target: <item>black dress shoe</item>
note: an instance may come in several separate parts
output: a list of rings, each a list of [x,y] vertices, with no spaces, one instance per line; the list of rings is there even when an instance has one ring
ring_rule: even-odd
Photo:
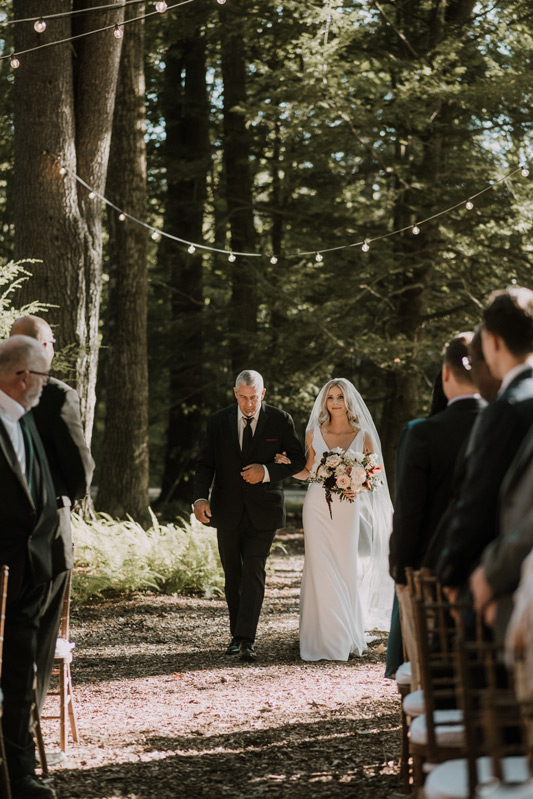
[[[243,640],[240,644],[240,649],[239,653],[240,659],[249,662],[254,662],[257,656],[255,650],[253,649],[253,645],[252,641],[248,640]]]
[[[227,649],[226,652],[227,655],[235,655],[239,653],[240,649],[240,642],[238,638],[233,637],[230,644]]]
[[[54,790],[40,782],[37,778],[31,775],[24,775],[23,777],[12,779],[11,783],[12,799],[56,799],[56,794]]]

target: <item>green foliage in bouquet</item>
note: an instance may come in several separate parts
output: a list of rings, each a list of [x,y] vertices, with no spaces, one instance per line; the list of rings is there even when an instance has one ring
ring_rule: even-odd
[[[94,519],[86,520],[75,514],[72,518],[75,549],[75,566],[73,578],[73,600],[79,602],[109,592],[129,593],[141,590],[150,590],[170,594],[182,594],[199,593],[207,597],[223,592],[223,574],[218,555],[215,529],[203,526],[192,517],[190,522],[180,521],[180,525],[161,525],[152,513],[152,528],[145,530],[133,520],[122,521],[116,520],[105,514],[98,514]]]

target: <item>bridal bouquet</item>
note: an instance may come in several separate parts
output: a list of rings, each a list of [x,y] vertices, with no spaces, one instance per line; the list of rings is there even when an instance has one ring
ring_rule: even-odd
[[[365,491],[372,491],[382,483],[379,474],[383,467],[377,463],[377,457],[375,453],[366,455],[361,452],[351,452],[345,453],[342,448],[337,448],[323,453],[321,460],[314,465],[308,478],[310,482],[316,482],[323,485],[330,514],[332,519],[332,494],[338,494],[341,500],[354,501],[344,493],[347,489],[358,494]]]

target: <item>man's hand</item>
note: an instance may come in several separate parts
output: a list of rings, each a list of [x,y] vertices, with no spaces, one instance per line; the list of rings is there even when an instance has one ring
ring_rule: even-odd
[[[265,474],[264,466],[260,464],[251,464],[246,466],[245,466],[241,472],[241,476],[247,483],[252,484],[256,484],[262,482]]]
[[[474,570],[470,576],[470,587],[473,594],[475,611],[482,612],[488,604],[493,598],[493,592],[491,587],[487,580],[484,567],[481,565]]]
[[[193,508],[195,516],[197,520],[203,523],[209,523],[211,518],[212,514],[208,500],[200,500],[195,502]]]

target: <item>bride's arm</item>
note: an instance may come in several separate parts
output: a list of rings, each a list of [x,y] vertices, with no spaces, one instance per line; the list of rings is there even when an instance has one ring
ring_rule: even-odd
[[[363,450],[365,455],[368,455],[373,453],[374,451],[374,447],[371,436],[367,433],[365,433],[364,438]]]
[[[305,442],[306,460],[306,464],[303,470],[292,476],[300,480],[305,480],[309,477],[310,471],[314,463],[315,457],[315,453],[312,445],[313,431],[311,430],[307,432]],[[290,463],[290,460],[285,453],[278,453],[275,457],[275,462],[280,463]]]

